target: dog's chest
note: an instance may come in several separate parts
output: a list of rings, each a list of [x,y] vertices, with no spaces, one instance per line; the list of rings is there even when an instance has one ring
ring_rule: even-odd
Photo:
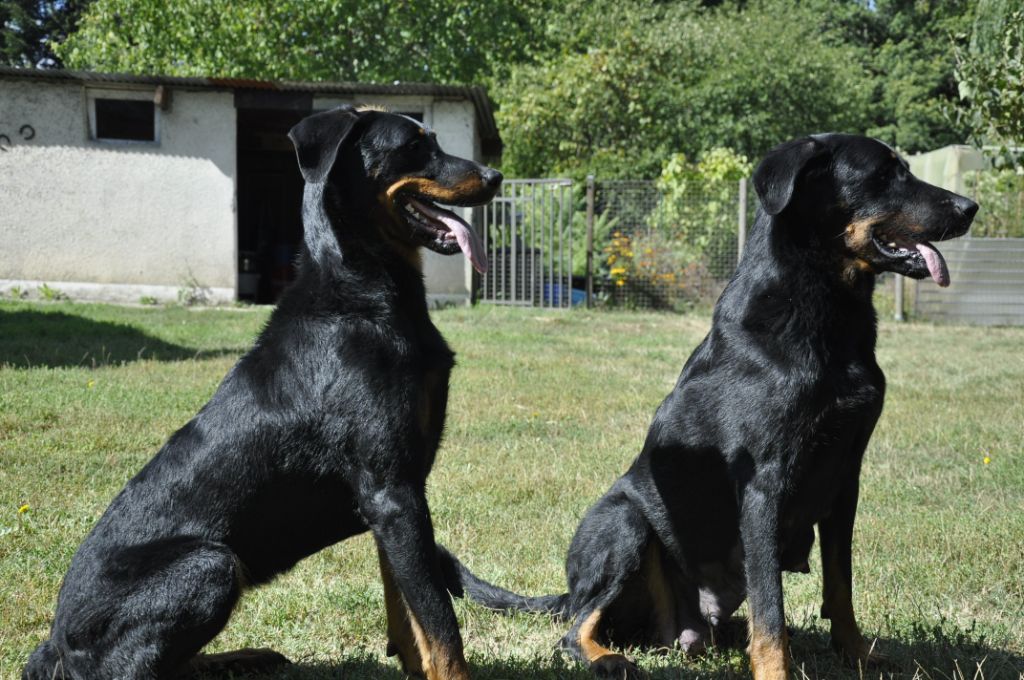
[[[834,372],[830,380],[823,385],[818,409],[814,418],[808,420],[803,445],[798,448],[791,472],[790,499],[791,506],[798,514],[815,521],[828,512],[833,498],[840,488],[858,473],[865,447],[881,411],[884,395],[884,378],[874,361],[864,362],[853,362]]]
[[[422,435],[428,443],[432,443],[432,448],[436,448],[440,440],[444,425],[447,402],[451,366],[440,365],[429,368],[422,373],[416,394],[415,415],[416,421]]]
[[[427,457],[427,469],[431,466],[444,431],[450,375],[455,363],[454,353],[450,349],[436,329],[431,328],[421,339],[415,361],[416,367],[415,373],[416,379],[411,391],[412,421],[424,443]]]

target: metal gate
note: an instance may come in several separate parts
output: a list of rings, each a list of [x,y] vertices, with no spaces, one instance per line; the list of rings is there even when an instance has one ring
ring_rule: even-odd
[[[481,231],[489,263],[488,272],[481,277],[480,301],[486,303],[560,308],[569,308],[573,303],[572,285],[573,255],[572,233],[573,221],[572,181],[565,179],[506,179],[495,199],[482,210]]]

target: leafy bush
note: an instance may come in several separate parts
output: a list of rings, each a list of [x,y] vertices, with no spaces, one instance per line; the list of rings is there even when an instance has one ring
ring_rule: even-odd
[[[1024,237],[1024,167],[996,169],[971,173],[966,178],[969,192],[980,205],[980,210],[971,230],[973,236],[1004,237]]]
[[[697,164],[688,163],[685,155],[675,154],[668,159],[656,184],[663,198],[648,219],[651,228],[663,234],[679,262],[684,264],[703,263],[716,278],[726,278],[735,267],[738,218],[738,181],[750,175],[753,168],[747,157],[722,147],[711,149]]]
[[[718,286],[731,275],[736,263],[737,239],[738,181],[752,173],[752,165],[746,157],[726,148],[714,148],[693,164],[681,153],[673,154],[664,165],[661,175],[655,183],[659,198],[635,228],[623,227],[614,230],[603,251],[602,273],[610,285],[609,302],[629,306],[669,307],[676,308],[690,304],[716,291]],[[626,226],[635,223],[625,220]]]

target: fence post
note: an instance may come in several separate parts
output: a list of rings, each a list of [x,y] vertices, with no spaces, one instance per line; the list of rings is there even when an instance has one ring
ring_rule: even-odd
[[[747,179],[742,177],[739,181],[738,220],[737,247],[737,263],[741,259],[745,243],[747,232]]]
[[[894,304],[895,310],[894,315],[894,319],[901,322],[904,321],[904,277],[898,274],[893,274],[895,291],[894,298]]]
[[[586,180],[586,290],[586,304],[587,308],[593,308],[593,253],[595,186],[595,179],[594,175],[587,175]]]

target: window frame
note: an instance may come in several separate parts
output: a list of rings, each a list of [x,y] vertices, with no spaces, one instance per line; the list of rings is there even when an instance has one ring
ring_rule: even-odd
[[[120,89],[100,89],[88,88],[87,94],[88,137],[91,142],[107,145],[126,146],[159,146],[161,142],[161,132],[162,112],[160,107],[155,102],[155,89],[138,90]],[[112,100],[143,101],[151,103],[153,107],[153,139],[145,140],[99,137],[97,133],[97,110],[96,103],[98,99]]]

